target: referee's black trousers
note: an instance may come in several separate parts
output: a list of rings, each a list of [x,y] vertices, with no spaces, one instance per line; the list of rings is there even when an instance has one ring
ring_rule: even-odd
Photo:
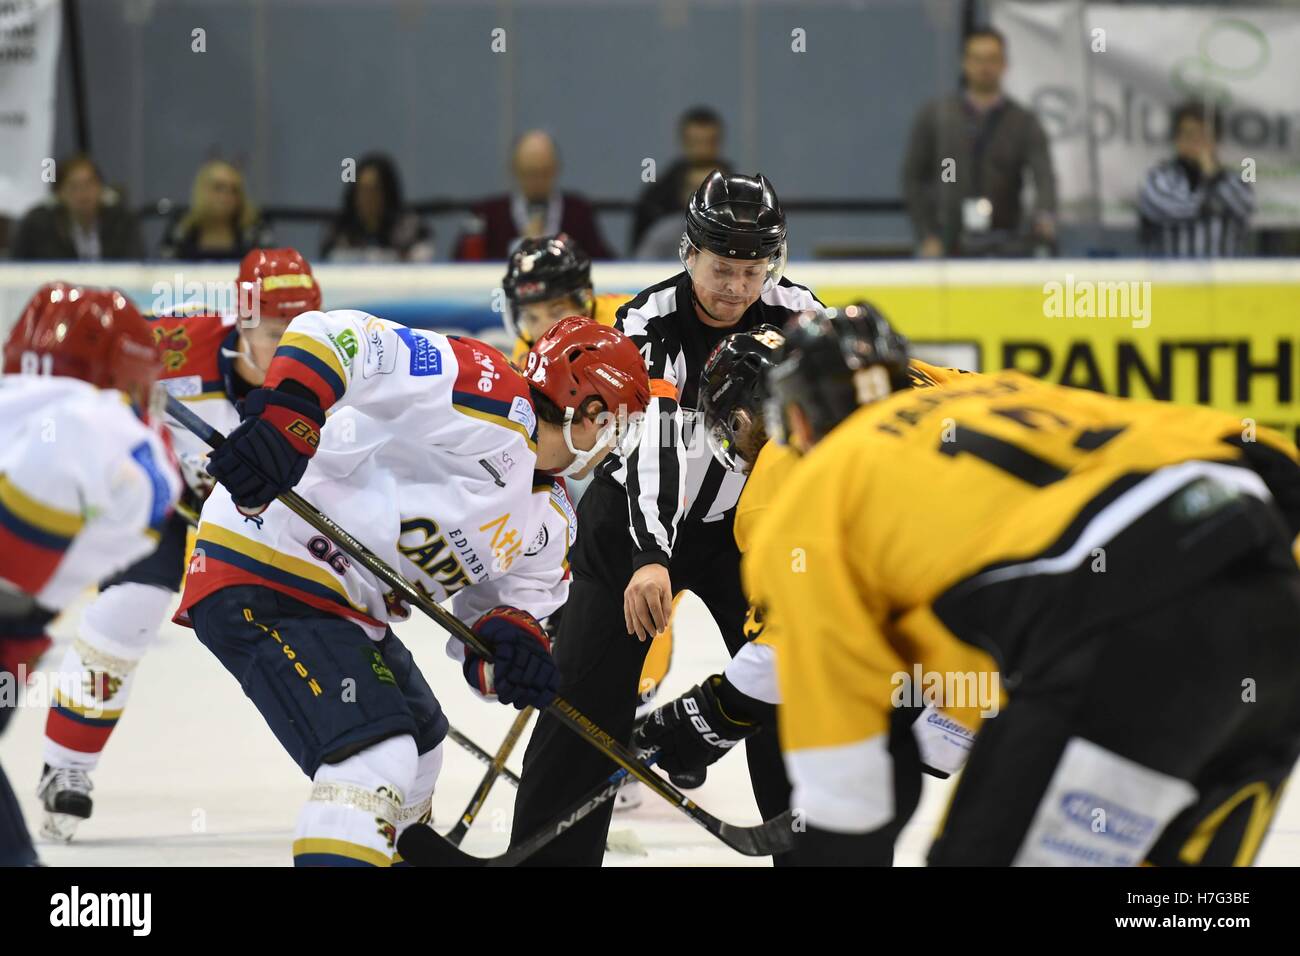
[[[560,623],[555,652],[560,674],[560,695],[618,740],[630,742],[636,709],[639,677],[650,645],[627,633],[622,598],[632,573],[633,546],[628,529],[628,503],[625,491],[614,481],[599,477],[586,492],[578,506],[578,537],[571,556],[572,584]],[[523,841],[618,769],[615,764],[548,713],[541,713],[526,752],[513,818],[512,841]],[[686,519],[680,523],[670,569],[673,591],[690,590],[704,602],[718,626],[732,656],[744,643],[743,625],[748,605],[743,593],[731,517],[708,523]],[[789,808],[790,792],[773,724],[744,742],[757,805],[766,820]],[[600,866],[614,803],[608,800],[530,859],[534,865]],[[688,639],[678,631],[675,641]],[[709,675],[690,675],[700,681]]]

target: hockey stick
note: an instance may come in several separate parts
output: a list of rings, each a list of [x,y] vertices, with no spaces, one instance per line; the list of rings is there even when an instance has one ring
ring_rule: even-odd
[[[567,701],[557,695],[546,708],[564,726],[576,734],[731,848],[745,855],[762,856],[785,852],[793,847],[792,813],[788,810],[773,819],[754,826],[736,826],[721,820],[699,807],[669,781],[650,770],[640,762],[630,748],[613,738]],[[306,523],[324,535],[412,607],[417,607],[482,658],[492,659],[492,652],[477,634],[451,613],[424,595],[402,576],[376,556],[362,543],[294,491],[289,491],[277,496],[279,500]],[[172,396],[168,396],[167,412],[214,449],[224,443],[226,437]]]
[[[441,836],[426,823],[409,826],[399,839],[398,849],[405,861],[414,867],[508,867],[517,865],[533,855],[597,808],[615,797],[629,775],[626,769],[620,768],[522,842],[495,857],[485,858],[470,855]],[[653,755],[646,763],[651,765],[655,759]]]
[[[453,727],[449,727],[448,736],[467,751],[485,764],[491,765],[495,757]],[[503,767],[501,773],[507,781],[517,788],[520,784],[519,777],[512,771],[507,768]]]
[[[506,761],[516,745],[535,709],[531,707],[526,707],[516,717],[469,802],[455,826],[445,835],[445,839],[451,844],[458,847],[481,810],[494,783],[503,770]]]

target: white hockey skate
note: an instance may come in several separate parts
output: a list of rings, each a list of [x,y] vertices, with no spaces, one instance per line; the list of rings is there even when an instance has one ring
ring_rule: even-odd
[[[40,832],[43,838],[65,843],[71,841],[79,824],[90,817],[94,805],[88,793],[94,788],[88,773],[84,770],[65,768],[52,768],[47,763],[44,767],[37,794],[46,811]]]

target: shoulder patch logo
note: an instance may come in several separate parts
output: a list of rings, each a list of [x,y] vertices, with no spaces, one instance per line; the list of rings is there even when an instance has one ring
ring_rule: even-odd
[[[185,364],[187,352],[192,344],[183,326],[175,326],[168,328],[156,327],[152,330],[155,342],[161,354],[162,363],[164,368],[170,371],[175,371],[179,369]]]
[[[514,421],[522,425],[531,437],[536,431],[536,414],[530,402],[524,396],[516,396],[512,401],[510,410],[507,416],[509,420]]]

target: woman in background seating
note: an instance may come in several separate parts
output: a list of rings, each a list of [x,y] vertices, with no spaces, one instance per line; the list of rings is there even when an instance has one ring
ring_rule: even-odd
[[[168,229],[160,246],[160,258],[190,260],[239,261],[253,248],[274,246],[270,230],[261,221],[258,209],[247,195],[242,174],[230,163],[213,158],[199,168],[193,184],[190,204]]]
[[[434,259],[433,233],[419,216],[404,207],[400,178],[394,162],[388,155],[376,153],[363,157],[357,165],[355,181],[346,185],[341,210],[327,232],[322,247],[322,258],[334,262],[428,262]]]

